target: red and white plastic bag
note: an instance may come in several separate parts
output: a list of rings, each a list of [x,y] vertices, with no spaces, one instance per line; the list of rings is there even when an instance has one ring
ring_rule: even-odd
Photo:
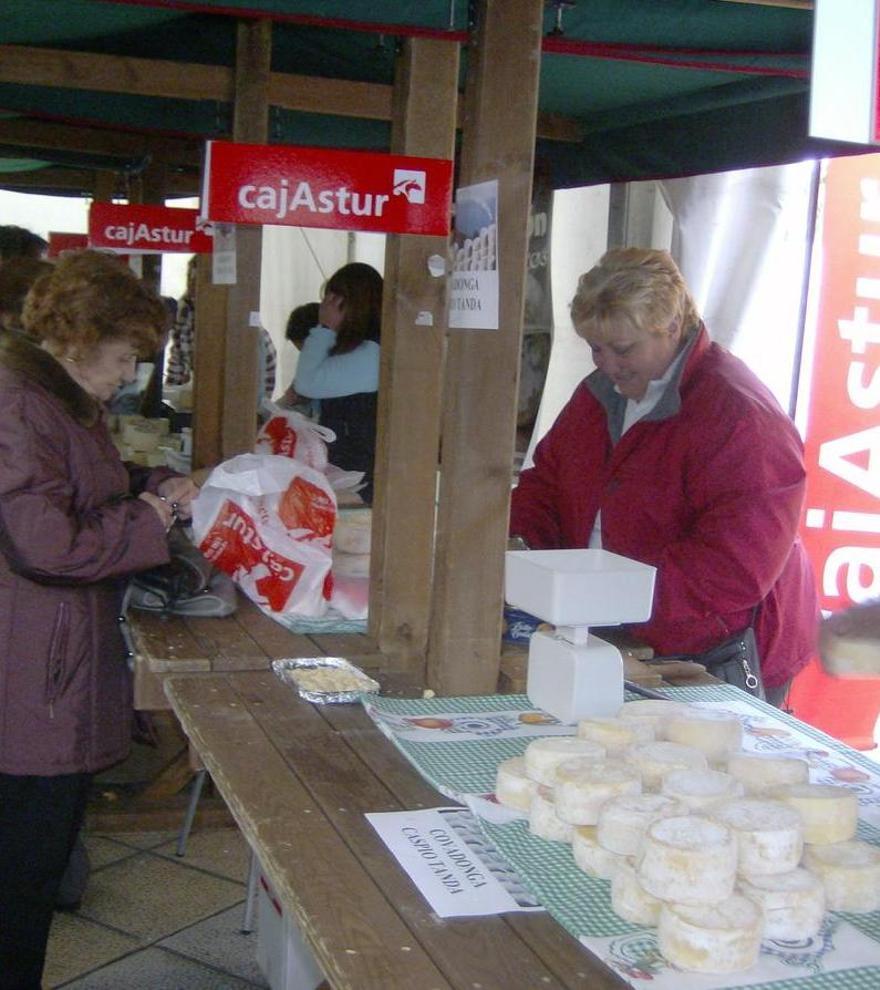
[[[193,504],[193,527],[195,542],[206,558],[232,577],[241,589],[269,615],[324,616],[332,590],[331,541],[337,513],[335,495],[324,474],[294,459],[273,454],[242,454],[218,465],[209,476]]]
[[[333,442],[336,438],[334,431],[319,425],[297,411],[284,409],[277,406],[272,406],[272,415],[262,426],[256,439],[255,452],[279,455],[293,458],[306,465],[321,471],[326,469],[328,462],[327,444]]]

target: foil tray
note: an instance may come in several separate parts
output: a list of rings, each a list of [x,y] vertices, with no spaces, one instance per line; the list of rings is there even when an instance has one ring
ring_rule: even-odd
[[[378,693],[380,689],[379,683],[367,676],[362,670],[343,658],[322,656],[303,658],[273,660],[271,666],[273,671],[281,680],[295,688],[300,697],[307,701],[317,704],[336,704],[358,702],[362,693]],[[299,684],[296,675],[297,671],[317,670],[320,669],[336,670],[355,678],[359,683],[357,687],[347,690],[314,690]]]

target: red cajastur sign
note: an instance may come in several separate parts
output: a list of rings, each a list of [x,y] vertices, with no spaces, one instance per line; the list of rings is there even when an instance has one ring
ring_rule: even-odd
[[[106,202],[94,202],[89,211],[89,247],[123,253],[211,253],[213,249],[213,238],[197,228],[198,211],[193,209],[172,208],[156,205],[115,204]]]
[[[79,233],[55,232],[49,232],[47,256],[50,259],[56,259],[66,252],[86,249],[88,245],[88,235]]]
[[[208,141],[201,203],[204,220],[244,224],[277,225],[446,236],[449,232],[452,188],[452,162],[448,160],[318,148],[275,145],[256,145]]]

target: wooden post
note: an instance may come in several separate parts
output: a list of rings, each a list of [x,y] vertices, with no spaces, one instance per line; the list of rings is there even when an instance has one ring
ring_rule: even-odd
[[[447,355],[434,597],[428,660],[428,684],[442,694],[495,693],[498,678],[503,597],[503,570],[511,486],[523,313],[528,217],[534,156],[543,0],[480,0],[475,44],[469,55],[461,160],[461,185],[494,179],[499,180],[498,257],[500,284],[500,330],[451,332]]]
[[[212,255],[200,254],[196,263],[195,314],[196,338],[200,341],[193,356],[193,443],[192,466],[194,470],[213,466],[223,459],[222,434],[224,384],[226,377],[226,335],[222,332],[227,325],[228,292],[225,286],[215,286],[212,281]]]
[[[372,534],[370,631],[391,666],[423,677],[430,611],[435,521],[435,500],[442,401],[442,370],[445,345],[446,279],[429,275],[428,259],[433,253],[446,258],[447,238],[389,234],[386,243],[375,495]],[[441,158],[454,157],[459,49],[456,43],[424,39],[407,39],[396,65],[391,151],[400,154]]]

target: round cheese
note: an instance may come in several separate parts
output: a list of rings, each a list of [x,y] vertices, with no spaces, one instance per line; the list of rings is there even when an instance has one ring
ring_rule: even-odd
[[[858,799],[855,791],[843,786],[812,784],[795,784],[779,790],[779,799],[794,808],[801,814],[804,824],[804,841],[810,844],[828,844],[846,841],[855,837],[858,820]]]
[[[637,720],[653,726],[656,739],[662,739],[665,720],[673,714],[681,714],[689,711],[689,705],[684,703],[661,699],[644,699],[625,703],[618,712],[618,717],[624,720]]]
[[[639,882],[635,869],[628,861],[624,860],[615,870],[611,877],[611,908],[617,915],[630,923],[654,927],[658,924],[662,902],[647,892]]]
[[[635,856],[640,851],[645,830],[650,823],[658,818],[685,813],[680,805],[670,798],[659,794],[631,794],[618,796],[606,802],[600,809],[597,824],[597,837],[600,844],[608,850],[624,856]]]
[[[762,876],[789,872],[798,866],[803,852],[803,823],[797,811],[782,802],[758,799],[740,799],[718,805],[712,811],[713,817],[733,830],[738,846],[738,873],[747,876]]]
[[[596,763],[606,756],[603,746],[591,741],[571,736],[543,737],[533,740],[527,747],[524,754],[526,774],[538,783],[553,786],[556,767],[561,763],[574,758],[592,759]]]
[[[768,939],[797,942],[808,940],[816,935],[821,927],[826,910],[824,889],[821,879],[804,869],[798,868],[789,872],[772,875],[741,878],[738,883],[738,890],[761,907],[764,917],[763,937]]]
[[[735,893],[721,902],[711,905],[692,906],[665,902],[661,909],[658,927],[658,948],[666,960],[683,970],[701,973],[723,974],[744,971],[757,963],[762,935],[762,917],[760,908],[748,898]]]
[[[705,754],[708,761],[713,764],[722,764],[726,762],[730,754],[740,749],[742,742],[742,724],[739,718],[729,713],[708,709],[692,708],[687,713],[671,715],[664,723],[664,736],[668,741],[692,747]]]
[[[497,769],[496,779],[495,796],[499,803],[508,807],[523,811],[528,812],[533,794],[538,787],[537,783],[528,778],[525,771],[525,762],[523,757],[515,757],[501,762]]]
[[[741,781],[748,795],[759,797],[774,797],[778,794],[779,788],[809,781],[809,765],[804,759],[762,753],[738,752],[730,754],[727,764],[727,772]]]
[[[553,798],[552,788],[539,785],[532,797],[529,809],[529,831],[534,835],[551,841],[570,842],[572,837],[572,826],[561,821],[556,814]]]
[[[868,913],[880,909],[880,848],[859,840],[853,840],[830,844],[808,846],[804,855],[804,866],[820,878],[825,891],[827,907],[831,910],[858,913]]]
[[[724,801],[743,796],[743,787],[741,783],[728,774],[708,769],[706,770],[673,770],[662,779],[661,792],[687,808],[690,813],[700,813]]]
[[[673,770],[682,769],[707,769],[707,761],[705,755],[692,747],[666,741],[661,741],[634,748],[626,753],[626,758],[641,774],[643,791],[659,791],[664,777]]]
[[[578,826],[573,828],[571,839],[573,857],[576,865],[583,871],[589,875],[608,880],[612,878],[618,867],[626,862],[626,858],[609,851],[602,847],[597,841],[596,830],[595,826]]]
[[[648,892],[659,899],[688,904],[711,904],[728,898],[734,890],[737,859],[736,841],[732,831],[723,824],[698,816],[681,816],[661,819],[650,824],[646,829],[641,852],[637,859],[637,872],[641,883]]]
[[[654,726],[649,720],[624,719],[612,717],[602,718],[597,717],[579,721],[577,733],[580,738],[587,739],[602,745],[609,755],[622,752],[633,746],[646,744],[654,740]]]
[[[610,799],[620,794],[638,794],[641,790],[641,783],[637,771],[623,763],[615,762],[594,762],[589,759],[578,758],[559,764],[556,769],[554,788],[556,813],[562,821],[575,825],[593,825],[597,823],[601,807]]]

